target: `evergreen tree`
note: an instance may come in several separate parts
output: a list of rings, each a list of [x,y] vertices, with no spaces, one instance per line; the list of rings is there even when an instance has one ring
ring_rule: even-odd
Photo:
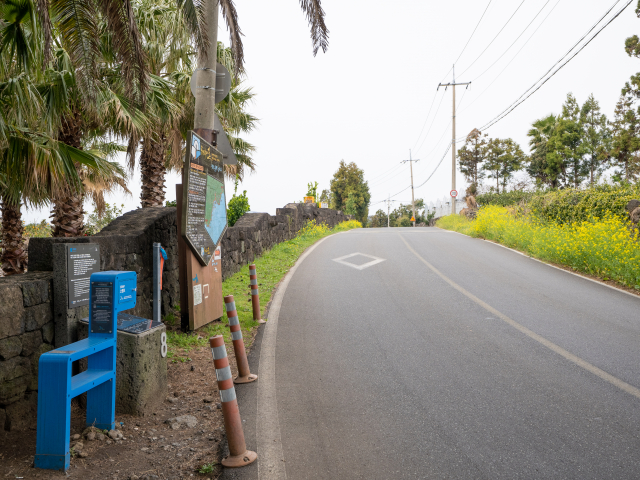
[[[580,114],[583,136],[583,149],[585,156],[585,166],[589,172],[589,181],[592,187],[599,177],[606,170],[608,154],[610,147],[611,134],[606,116],[600,110],[599,104],[592,93],[583,105]]]
[[[483,135],[479,130],[474,128],[467,137],[465,145],[458,152],[458,162],[460,166],[460,170],[470,185],[467,190],[467,194],[476,195],[479,182],[483,177],[484,173],[480,165],[486,160],[487,148],[487,134]]]
[[[614,166],[618,167],[614,174],[614,179],[628,182],[636,178],[640,172],[640,162],[638,156],[640,149],[640,118],[637,111],[633,107],[633,96],[630,91],[623,91],[616,106],[613,120],[610,124],[612,133],[611,148],[610,155]]]
[[[487,149],[487,159],[484,168],[489,172],[487,177],[496,179],[496,191],[499,192],[501,183],[503,188],[503,192],[506,191],[506,185],[516,171],[521,170],[526,158],[526,156],[519,145],[513,139],[499,139],[497,138],[488,140]]]
[[[566,182],[572,184],[576,189],[589,172],[583,160],[584,150],[582,143],[583,135],[582,126],[580,120],[580,108],[574,96],[569,92],[561,115],[557,120],[554,131],[549,139],[547,147],[547,157],[548,163],[558,165],[562,172]]]
[[[548,142],[556,127],[557,119],[553,114],[538,120],[533,123],[531,128],[527,134],[530,138],[529,144],[531,151],[526,171],[529,175],[534,178],[538,186],[547,185],[553,188],[559,187],[559,179],[561,172],[561,166],[554,163],[550,163],[547,158],[548,148]]]
[[[341,159],[338,169],[330,183],[332,198],[332,208],[345,211],[348,214],[354,215],[356,219],[365,225],[368,217],[368,208],[370,200],[370,196],[368,184],[364,179],[364,171],[358,168],[354,162],[347,164]]]

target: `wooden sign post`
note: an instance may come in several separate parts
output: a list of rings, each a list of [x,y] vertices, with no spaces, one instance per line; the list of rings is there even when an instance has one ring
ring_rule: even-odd
[[[191,132],[187,140],[187,149],[183,171],[183,185],[176,185],[179,234],[181,307],[181,325],[183,330],[194,330],[223,316],[221,250],[220,243],[227,228],[226,205],[223,172],[223,155],[196,133]]]

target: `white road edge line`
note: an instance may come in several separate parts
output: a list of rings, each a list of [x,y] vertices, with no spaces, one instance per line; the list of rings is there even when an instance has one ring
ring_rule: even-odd
[[[564,349],[524,326],[492,307],[450,279],[428,262],[414,249],[411,246],[402,235],[398,234],[409,250],[423,263],[438,276],[452,287],[483,308],[496,316],[528,337],[534,340],[556,353],[578,366],[597,376],[601,379],[637,398],[640,399],[640,389],[637,388],[606,372]]]
[[[266,480],[286,480],[286,470],[277,408],[276,375],[275,365],[276,341],[279,313],[288,284],[298,267],[315,248],[327,239],[335,235],[331,235],[320,240],[305,251],[286,275],[279,286],[273,298],[263,336],[261,345],[259,369],[258,373],[260,380],[258,384],[257,407],[257,425],[256,429],[258,458],[258,478]]]
[[[473,237],[455,231],[451,231],[434,227],[446,232],[454,233],[473,240],[480,240],[489,244],[503,248],[549,267],[580,278],[617,291],[640,300],[640,296],[626,291],[622,289],[591,278],[585,276],[577,272],[572,272],[558,267],[531,256],[527,254],[498,243],[481,238]]]

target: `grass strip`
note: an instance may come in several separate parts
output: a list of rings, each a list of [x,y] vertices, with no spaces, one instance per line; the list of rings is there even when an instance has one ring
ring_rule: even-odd
[[[295,238],[275,245],[255,260],[258,280],[261,314],[264,318],[265,309],[271,298],[276,286],[282,279],[306,249],[322,238],[335,233],[363,227],[359,221],[345,221],[330,229],[324,224],[317,225],[314,219],[308,222]],[[208,345],[208,338],[215,335],[223,335],[227,345],[231,345],[231,337],[228,325],[228,318],[225,312],[220,322],[215,322],[204,326],[194,332],[167,331],[168,357],[176,361],[191,361],[187,355],[190,350]],[[250,346],[253,339],[253,332],[258,325],[253,319],[249,282],[249,265],[244,265],[238,272],[224,281],[222,285],[223,296],[233,294],[246,348]],[[175,322],[175,315],[171,313],[164,319],[170,324]]]
[[[542,222],[531,216],[517,216],[506,208],[495,206],[488,206],[480,209],[475,221],[459,215],[452,215],[441,218],[436,225],[441,228],[455,231],[474,237],[489,239],[526,253],[534,258],[570,267],[574,270],[596,276],[606,281],[613,280],[631,289],[640,290],[640,249],[637,233],[631,230],[629,224],[616,216],[608,215],[603,218],[594,217],[589,220],[560,225],[550,222]]]

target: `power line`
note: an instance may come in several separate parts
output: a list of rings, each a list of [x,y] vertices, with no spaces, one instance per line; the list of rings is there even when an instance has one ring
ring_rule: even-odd
[[[395,165],[390,169],[379,175],[377,175],[371,179],[366,181],[370,182],[374,182],[379,178],[385,175],[403,165],[400,163],[399,163]]]
[[[504,51],[502,55],[497,59],[486,69],[479,75],[473,80],[476,81],[481,77],[499,61],[513,46],[526,31],[540,14],[548,4],[552,0],[547,0],[547,1],[534,17],[531,21],[509,47]]]
[[[487,87],[466,107],[461,111],[466,111],[472,105],[493,85],[502,74],[510,65],[525,47],[545,22],[558,5],[562,0],[558,0],[556,3],[546,16],[518,51]]]
[[[504,29],[510,22],[520,8],[525,2],[527,0],[523,0],[502,28],[498,33],[491,41],[487,46],[480,54],[460,75],[462,75],[477,62],[477,61],[486,51],[497,38]]]
[[[487,11],[489,7],[492,2],[492,0],[490,0],[481,17],[468,40],[465,45],[459,56],[454,63],[455,64],[456,64],[464,52],[469,43],[476,31]]]
[[[526,91],[515,101],[508,107],[482,127],[480,129],[481,131],[485,130],[504,118],[543,86],[550,79],[576,56],[595,38],[623,12],[634,0],[629,0],[626,4],[585,43],[569,58],[550,75],[545,79],[549,72],[573,50],[575,46],[570,49],[559,61]],[[600,23],[608,14],[621,0],[617,0],[615,3],[597,23]],[[588,33],[595,29],[595,25],[584,35],[581,40],[585,38]],[[522,98],[538,84],[541,84],[524,98]]]
[[[414,188],[419,188],[424,185],[430,180],[442,163],[446,157],[448,153],[451,148],[451,144],[450,143],[447,149],[444,153],[437,165],[429,177],[421,184]]]
[[[437,90],[430,105],[427,116],[421,130],[418,138],[415,143],[413,147],[414,150],[416,145],[419,141],[421,136],[428,121],[430,113],[435,102],[436,96],[437,98]]]
[[[432,128],[444,98],[444,93],[443,93],[437,109],[435,113],[429,128],[422,142],[416,151],[420,151],[430,132]],[[438,92],[436,90],[436,96]]]

